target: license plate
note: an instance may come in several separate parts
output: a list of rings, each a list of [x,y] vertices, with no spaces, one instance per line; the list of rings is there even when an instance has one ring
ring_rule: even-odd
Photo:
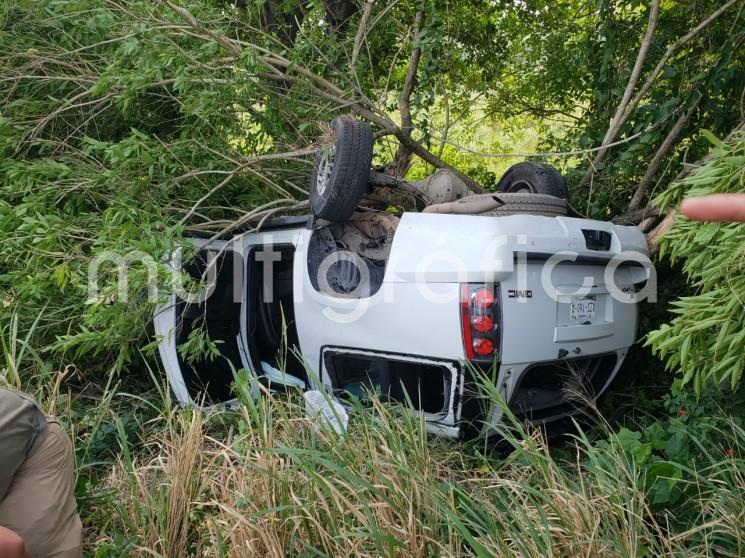
[[[596,296],[588,296],[586,297],[573,299],[570,304],[570,320],[582,320],[584,321],[593,319],[595,315],[596,303]]]

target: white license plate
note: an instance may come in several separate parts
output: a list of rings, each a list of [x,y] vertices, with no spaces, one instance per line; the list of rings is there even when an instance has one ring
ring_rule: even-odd
[[[596,296],[588,296],[586,297],[573,299],[570,304],[570,320],[582,320],[584,321],[593,319],[595,315],[596,305]]]

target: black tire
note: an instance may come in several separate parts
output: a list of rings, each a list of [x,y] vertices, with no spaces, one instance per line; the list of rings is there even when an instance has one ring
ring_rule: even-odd
[[[351,216],[367,189],[372,159],[372,149],[373,137],[371,128],[368,124],[347,116],[341,116],[332,120],[330,124],[335,137],[335,143],[317,151],[310,186],[310,209],[316,217],[335,222],[344,222]]]
[[[567,199],[567,193],[565,183],[561,174],[551,166],[532,162],[524,162],[516,164],[509,168],[499,181],[496,188],[497,192],[514,193],[523,193],[544,194],[563,199]]]
[[[500,192],[492,194],[481,194],[462,197],[461,202],[483,199],[493,199],[503,204],[499,207],[479,214],[481,215],[496,216],[505,216],[519,214],[541,215],[550,217],[563,216],[567,214],[566,200],[551,195],[526,193],[505,193]]]

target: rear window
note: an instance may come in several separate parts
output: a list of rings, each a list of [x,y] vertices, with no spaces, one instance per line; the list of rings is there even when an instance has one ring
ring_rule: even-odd
[[[451,389],[450,382],[453,375],[447,366],[431,363],[391,358],[387,356],[336,352],[326,353],[325,360],[326,368],[331,376],[335,389],[340,391],[340,395],[350,394],[362,399],[371,392],[377,392],[383,399],[406,404],[410,401],[414,408],[429,413],[440,413],[446,411],[449,396]]]

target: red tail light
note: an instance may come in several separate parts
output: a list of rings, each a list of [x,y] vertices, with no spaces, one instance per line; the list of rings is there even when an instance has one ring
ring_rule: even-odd
[[[488,286],[481,284],[462,284],[461,289],[461,317],[464,348],[468,360],[491,362],[498,355],[501,341],[501,312],[498,285]]]
[[[480,309],[490,309],[494,302],[494,295],[492,291],[486,288],[481,288],[473,293],[472,297],[474,306]]]
[[[492,330],[494,326],[494,322],[492,316],[483,315],[474,317],[471,322],[474,329],[480,333],[487,333]]]
[[[494,343],[488,338],[479,337],[481,338],[476,338],[473,342],[473,346],[475,354],[481,356],[486,357],[491,357],[495,350]]]

